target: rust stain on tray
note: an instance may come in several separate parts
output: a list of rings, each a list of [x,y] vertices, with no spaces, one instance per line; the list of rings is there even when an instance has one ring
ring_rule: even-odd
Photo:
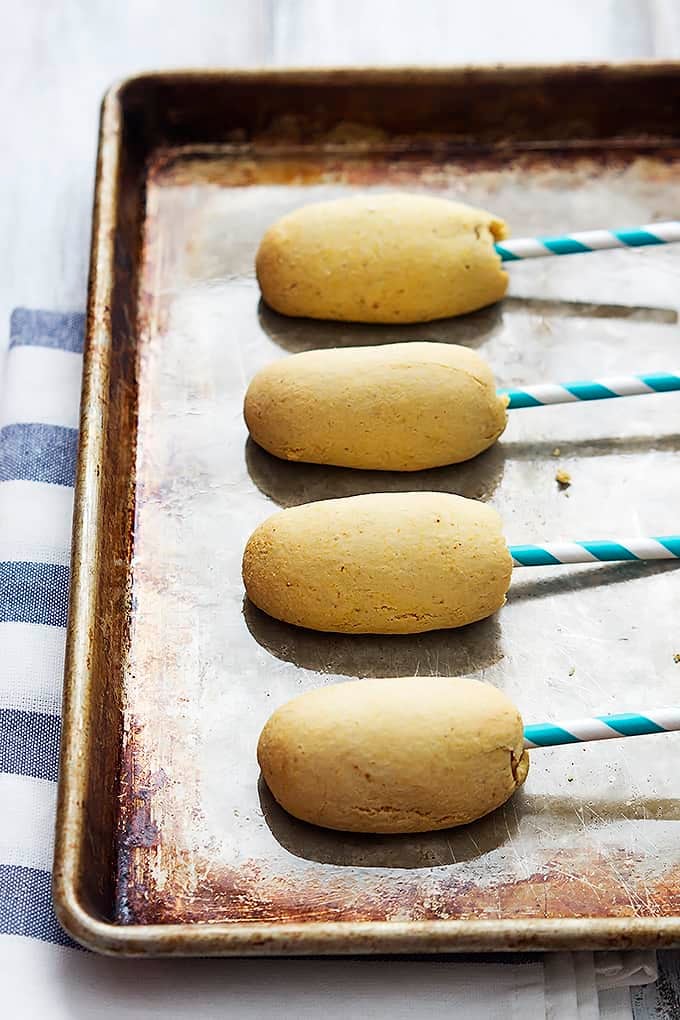
[[[323,154],[316,145],[296,149],[286,146],[214,146],[202,154],[193,149],[166,150],[158,154],[149,168],[148,181],[151,186],[200,186],[237,187],[334,184],[350,187],[388,186],[393,187],[450,187],[454,182],[463,187],[472,172],[492,191],[497,184],[500,170],[504,180],[524,181],[529,174],[541,174],[547,181],[566,170],[570,174],[572,187],[607,170],[611,173],[625,173],[634,159],[637,173],[659,183],[673,183],[680,147],[647,148],[643,155],[628,143],[625,147],[607,148],[597,145],[576,152],[539,150],[524,152],[515,148],[497,147],[476,152],[467,145],[461,152],[443,145],[436,149],[428,149],[426,156],[411,147],[367,146],[368,152],[354,146]]]
[[[281,504],[344,494],[379,483],[345,472],[280,464],[247,447],[240,402],[249,377],[273,356],[324,344],[377,343],[415,335],[479,346],[494,364],[501,383],[584,376],[597,362],[599,373],[635,369],[672,363],[677,255],[608,253],[588,263],[513,268],[512,301],[468,319],[401,330],[282,320],[259,306],[252,265],[258,238],[272,219],[304,201],[371,186],[422,188],[493,208],[510,220],[517,235],[671,218],[676,206],[679,151],[619,151],[454,153],[439,149],[385,155],[379,139],[355,137],[345,152],[165,151],[150,167],[143,253],[138,371],[139,403],[130,644],[124,690],[116,910],[119,923],[551,917],[655,917],[680,910],[679,810],[670,755],[644,737],[625,755],[615,746],[536,752],[527,791],[491,817],[464,829],[418,837],[363,838],[323,832],[286,818],[259,787],[254,751],[258,731],[273,706],[303,690],[341,676],[402,674],[475,673],[506,688],[528,717],[577,714],[585,706],[607,709],[627,676],[632,692],[643,675],[660,702],[671,671],[659,661],[651,682],[647,656],[655,642],[644,633],[678,591],[670,575],[603,573],[585,584],[579,570],[542,580],[549,587],[520,589],[496,621],[414,642],[387,639],[346,641],[271,624],[243,605],[239,557],[250,528]],[[608,492],[608,525],[614,533],[637,529],[632,494],[648,489],[651,475],[661,480],[643,513],[659,534],[672,529],[668,484],[661,481],[680,444],[678,423],[656,402],[621,418],[608,409],[544,411],[540,422],[517,419],[494,453],[467,467],[415,477],[383,476],[385,487],[441,488],[495,501],[514,530],[511,540],[581,531]],[[551,451],[559,445],[578,461],[579,490],[570,501],[555,497]]]

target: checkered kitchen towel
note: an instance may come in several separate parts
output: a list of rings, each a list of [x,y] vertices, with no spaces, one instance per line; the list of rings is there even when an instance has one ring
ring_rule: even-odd
[[[84,315],[18,309],[12,314],[9,352],[0,397],[0,982],[3,1016],[77,1018],[132,1016],[203,1017],[317,1017],[322,1010],[329,1020],[348,1014],[400,1018],[464,1015],[469,1018],[543,1017],[630,1017],[630,985],[655,979],[654,954],[554,954],[544,962],[538,956],[523,964],[349,961],[200,961],[140,963],[105,960],[77,950],[58,925],[51,906],[50,890],[63,660],[68,598],[70,540],[82,358]],[[621,987],[602,995],[601,988]],[[140,965],[146,980],[138,980]]]
[[[17,309],[12,316],[9,354],[0,404],[0,809],[4,823],[0,825],[0,930],[69,944],[54,917],[50,897],[50,875],[59,741],[62,674],[69,582],[70,536],[76,456],[84,316]]]

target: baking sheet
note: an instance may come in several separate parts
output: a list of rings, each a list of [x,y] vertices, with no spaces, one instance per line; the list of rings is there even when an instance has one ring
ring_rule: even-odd
[[[417,836],[376,837],[330,833],[296,821],[280,810],[259,780],[254,746],[272,708],[312,687],[354,676],[421,675],[425,698],[428,675],[471,674],[503,688],[530,722],[672,703],[679,685],[680,572],[667,562],[518,571],[503,611],[463,630],[402,637],[320,635],[273,621],[244,601],[239,562],[252,527],[280,506],[363,492],[427,489],[455,492],[491,502],[502,514],[509,543],[677,532],[680,404],[677,394],[513,412],[501,443],[471,463],[407,475],[281,463],[248,441],[240,408],[252,374],[272,359],[308,348],[430,339],[473,346],[492,363],[500,386],[674,368],[678,353],[678,248],[671,247],[542,260],[510,266],[510,296],[504,303],[464,318],[413,327],[372,327],[284,319],[262,305],[252,268],[257,244],[268,223],[301,204],[372,188],[421,191],[485,206],[507,218],[516,237],[674,218],[678,206],[679,154],[507,154],[507,160],[372,155],[360,147],[339,154],[293,151],[165,153],[149,173],[142,259],[143,328],[139,338],[139,394],[132,584],[134,612],[124,679],[122,785],[116,920],[121,923],[633,917],[676,914],[680,905],[680,809],[675,738],[643,738],[534,752],[527,786],[495,814],[464,828]],[[563,491],[554,480],[557,469],[569,470],[573,484]]]
[[[503,441],[469,464],[405,476],[281,463],[247,441],[240,408],[248,378],[268,360],[312,347],[426,338],[472,345],[490,359],[501,385],[673,368],[678,339],[677,247],[601,253],[511,265],[511,293],[502,304],[461,319],[413,327],[367,327],[284,319],[261,305],[253,273],[253,257],[261,232],[279,214],[309,200],[373,188],[418,190],[486,205],[509,220],[516,236],[672,219],[678,208],[680,65],[653,63],[609,66],[165,73],[139,76],[112,88],[103,104],[95,202],[74,533],[53,892],[56,914],[73,937],[99,952],[130,955],[310,954],[664,946],[680,943],[678,812],[674,736],[536,751],[527,786],[503,809],[466,828],[415,837],[369,837],[324,832],[285,816],[260,784],[254,753],[259,728],[275,705],[310,687],[354,676],[418,674],[426,697],[428,675],[476,675],[505,689],[530,721],[672,702],[680,674],[676,656],[680,573],[672,563],[592,565],[517,572],[507,605],[496,617],[463,630],[390,638],[316,635],[279,624],[244,603],[240,574],[241,549],[253,526],[278,507],[336,495],[416,487],[458,492],[499,506],[510,543],[677,531],[678,394],[513,412]],[[560,468],[573,475],[566,491],[554,479]]]

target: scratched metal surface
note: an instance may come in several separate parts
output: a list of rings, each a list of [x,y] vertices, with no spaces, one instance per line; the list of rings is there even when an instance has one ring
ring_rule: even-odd
[[[346,677],[420,674],[425,698],[428,674],[472,674],[505,689],[528,721],[670,703],[679,690],[680,571],[667,564],[569,567],[519,573],[498,616],[459,631],[390,638],[325,636],[285,626],[244,604],[239,565],[251,528],[280,506],[368,491],[422,488],[456,492],[490,501],[502,512],[509,542],[677,532],[680,396],[673,395],[514,412],[501,443],[472,463],[404,476],[281,463],[248,442],[240,407],[248,379],[269,360],[312,347],[426,338],[475,346],[492,362],[500,385],[678,367],[678,248],[606,253],[512,265],[510,295],[503,304],[462,319],[414,327],[367,327],[286,320],[261,306],[252,267],[258,239],[272,219],[305,202],[368,187],[417,188],[487,206],[509,219],[515,236],[675,217],[680,196],[680,153],[509,157],[507,164],[354,154],[241,157],[227,153],[163,160],[150,175],[143,257],[143,327],[140,337],[137,478],[132,579],[135,610],[126,673],[117,920],[124,922],[172,921],[662,916],[680,911],[680,815],[676,739],[652,737],[535,752],[525,788],[505,808],[466,828],[413,837],[367,837],[324,832],[285,816],[260,783],[254,750],[260,728],[273,708],[299,692]],[[559,467],[572,473],[572,487],[561,491],[554,478]]]

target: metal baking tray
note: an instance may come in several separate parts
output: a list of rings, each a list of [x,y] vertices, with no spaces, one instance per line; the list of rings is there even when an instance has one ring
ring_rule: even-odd
[[[248,441],[240,410],[247,381],[269,359],[315,347],[427,338],[473,346],[491,361],[501,385],[673,368],[678,359],[679,247],[610,252],[512,265],[508,300],[468,317],[413,327],[369,327],[285,319],[261,305],[252,267],[258,239],[271,220],[304,202],[370,188],[421,190],[487,206],[507,219],[517,236],[671,219],[680,206],[680,64],[600,66],[151,74],[123,82],[104,99],[98,161],[74,543],[54,892],[58,917],[75,939],[96,950],[120,954],[308,954],[656,946],[680,942],[680,795],[677,740],[651,737],[535,752],[527,785],[506,806],[471,826],[425,836],[377,837],[329,833],[287,817],[259,781],[254,745],[271,709],[301,691],[345,677],[420,674],[425,698],[428,674],[473,674],[505,689],[531,721],[670,703],[679,691],[680,572],[664,562],[527,570],[514,579],[507,606],[495,617],[462,630],[386,638],[316,634],[277,623],[244,602],[239,560],[252,527],[279,506],[374,490],[436,489],[489,500],[502,511],[509,542],[676,532],[680,406],[674,394],[514,413],[501,443],[469,464],[411,474],[365,473],[279,462]],[[570,471],[573,485],[562,491],[554,479],[558,467]]]

